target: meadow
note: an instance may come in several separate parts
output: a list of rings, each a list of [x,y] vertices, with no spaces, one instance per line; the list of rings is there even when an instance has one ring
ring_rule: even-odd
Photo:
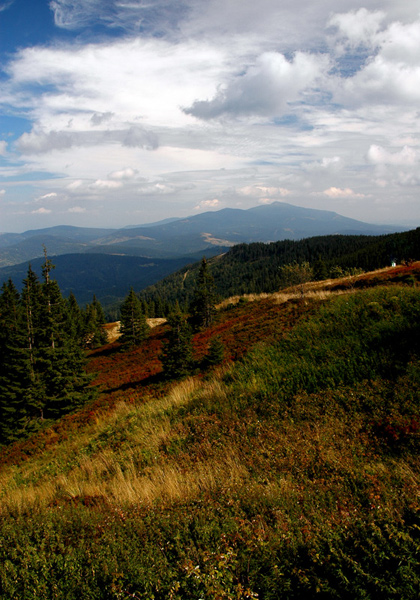
[[[201,369],[185,380],[171,383],[162,379],[159,357],[166,325],[157,326],[139,348],[122,353],[117,341],[91,353],[89,367],[102,391],[98,399],[31,438],[3,450],[0,475],[0,597],[5,600],[93,600],[305,599],[417,599],[420,595],[419,439],[420,435],[420,294],[415,277],[395,283],[377,274],[374,287],[350,285],[330,295],[322,292],[240,299],[223,304],[212,327],[194,336],[195,354],[198,365],[214,335],[220,336],[225,348],[225,362],[216,368]]]

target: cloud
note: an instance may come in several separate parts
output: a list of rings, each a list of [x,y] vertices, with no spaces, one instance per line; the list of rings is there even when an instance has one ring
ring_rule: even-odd
[[[365,8],[358,9],[360,10],[336,14],[331,17],[327,25],[333,27],[337,27],[339,32],[346,40],[351,47],[356,47],[360,45],[369,46],[374,46],[378,43],[377,36],[381,25],[386,15],[381,11],[370,11]]]
[[[194,208],[213,209],[228,206],[250,206],[290,197],[334,209],[338,202],[348,216],[375,221],[379,213],[373,197],[416,210],[420,219],[418,164],[420,136],[420,21],[417,1],[369,0],[357,6],[352,0],[342,0],[339,5],[331,0],[290,2],[237,0],[55,0],[49,3],[57,25],[55,41],[24,48],[24,39],[4,63],[0,100],[2,115],[12,115],[0,142],[0,176],[8,179],[7,198],[16,203],[41,196],[36,207],[51,206],[57,219],[71,209],[71,220],[93,225],[121,224],[137,210],[143,221],[190,214]],[[93,199],[96,212],[76,213]],[[394,212],[396,222],[405,214],[412,216],[405,208]],[[57,199],[41,199],[53,188],[58,194]],[[326,191],[311,196],[311,190]],[[59,214],[52,205],[60,203]]]
[[[354,192],[352,189],[348,188],[343,189],[335,187],[331,187],[326,190],[322,193],[331,198],[363,198],[366,196],[363,194]]]
[[[32,214],[49,214],[52,212],[51,210],[44,207],[39,207],[41,208],[32,211]]]
[[[53,198],[54,198],[58,196],[58,194],[54,192],[52,192],[43,195],[36,200],[39,201],[46,199]]]
[[[386,165],[409,166],[416,164],[419,160],[419,152],[409,146],[405,146],[398,152],[392,153],[378,145],[371,145],[368,152],[368,161],[377,165]]]
[[[0,192],[0,197],[5,195],[6,194],[6,190],[5,189],[1,189]]]
[[[124,135],[122,142],[123,145],[129,147],[137,147],[150,149],[150,150],[158,148],[158,143],[157,136],[152,132],[148,132],[143,128],[139,126],[132,126]]]
[[[93,183],[90,186],[91,189],[103,190],[112,189],[116,189],[121,188],[123,184],[119,181],[115,181],[103,180],[98,179]]]
[[[194,207],[194,210],[198,210],[210,208],[220,208],[220,201],[217,199],[213,199],[211,200],[205,200],[201,201],[198,205]]]
[[[302,167],[309,172],[322,171],[327,171],[334,172],[339,170],[342,168],[343,164],[341,157],[337,156],[331,157],[322,157],[321,160],[310,163],[304,164],[303,162]]]
[[[57,27],[69,30],[79,29],[100,23],[104,27],[114,30],[119,28],[127,31],[153,35],[161,35],[165,31],[174,29],[185,13],[186,7],[182,1],[164,0],[155,0],[151,2],[107,0],[53,0],[49,5],[54,14],[54,20]]]
[[[330,22],[338,19],[341,24],[350,16],[354,22],[354,29],[349,24],[343,31],[348,37],[349,43],[356,41],[376,47],[352,77],[330,80],[334,87],[332,91],[336,100],[348,107],[353,107],[363,105],[411,105],[417,108],[420,100],[420,66],[418,60],[420,53],[420,19],[406,24],[395,22],[379,32],[374,33],[374,25],[375,19],[379,21],[378,13],[363,13],[359,26],[355,24],[359,13],[334,16]]]
[[[114,115],[114,113],[110,112],[106,112],[104,113],[97,113],[93,114],[90,120],[90,121],[94,126],[98,126],[102,124],[102,123],[110,120]]]
[[[158,140],[156,134],[139,126],[132,126],[125,130],[117,130],[101,132],[77,131],[72,132],[62,131],[51,131],[47,132],[38,130],[34,130],[29,133],[24,133],[16,142],[16,148],[21,152],[25,154],[40,154],[52,152],[56,150],[67,150],[73,147],[92,146],[100,144],[120,143],[122,146],[142,148],[149,150],[155,150],[158,146]]]
[[[324,55],[317,55],[301,52],[296,52],[292,60],[288,60],[284,55],[276,52],[266,52],[257,58],[256,62],[247,69],[245,73],[235,76],[224,88],[220,88],[215,97],[208,101],[195,101],[191,107],[183,109],[185,113],[204,119],[211,119],[225,114],[274,116],[284,113],[289,103],[297,101],[303,92],[308,92],[324,74],[328,65],[328,58]]]
[[[73,206],[75,207],[70,207],[68,210],[69,213],[84,213],[86,212],[86,208],[78,206]]]
[[[83,184],[83,181],[81,180],[76,180],[67,185],[67,189],[73,191],[81,188]]]
[[[8,9],[13,4],[15,0],[11,0],[7,1],[4,1],[0,3],[0,12],[2,12]]]
[[[16,145],[17,149],[21,152],[30,154],[35,153],[40,153],[49,152],[53,150],[60,150],[72,147],[75,143],[75,136],[64,132],[59,132],[53,131],[46,133],[33,131],[29,133],[25,133],[17,140]]]
[[[129,180],[135,178],[139,172],[135,169],[133,169],[129,167],[124,169],[112,172],[109,176],[111,179],[122,180]]]
[[[279,187],[272,187],[260,185],[254,185],[250,186],[246,186],[238,189],[238,194],[258,198],[263,198],[269,202],[273,202],[273,198],[281,197],[285,197],[291,193],[287,188]]]

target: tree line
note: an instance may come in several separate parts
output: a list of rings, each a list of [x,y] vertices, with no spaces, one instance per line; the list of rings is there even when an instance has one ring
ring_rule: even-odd
[[[339,235],[319,236],[296,241],[286,240],[270,243],[239,244],[233,247],[224,255],[212,258],[210,262],[215,285],[215,292],[220,299],[232,296],[253,293],[271,293],[290,285],[288,273],[284,266],[309,263],[313,279],[320,280],[389,266],[394,259],[400,263],[407,260],[420,258],[420,228],[411,231],[380,236],[348,235]],[[142,291],[140,295],[144,301],[172,305],[176,302],[186,311],[192,300],[197,282],[199,263],[186,267]]]
[[[0,444],[6,444],[29,434],[46,424],[79,407],[94,397],[96,392],[90,385],[91,378],[85,372],[85,350],[105,343],[106,335],[103,329],[105,318],[101,305],[95,298],[84,310],[80,309],[74,296],[64,299],[57,283],[51,275],[54,266],[45,253],[41,281],[30,266],[20,294],[11,279],[2,285],[0,297]]]
[[[183,310],[177,302],[169,311],[166,316],[169,327],[161,356],[164,377],[170,379],[183,377],[193,372],[198,366],[207,367],[218,364],[223,358],[224,350],[220,339],[216,337],[211,340],[208,353],[204,360],[202,365],[196,365],[193,359],[193,348],[192,341],[193,333],[211,325],[215,315],[216,296],[214,288],[214,280],[209,270],[207,261],[204,257],[200,264],[196,285],[189,306]],[[122,334],[120,341],[124,348],[138,345],[148,337],[149,330],[143,304],[132,288],[121,306],[120,330]]]

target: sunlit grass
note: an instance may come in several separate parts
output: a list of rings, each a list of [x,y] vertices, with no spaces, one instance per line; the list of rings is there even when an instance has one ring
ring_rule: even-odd
[[[420,391],[419,329],[420,297],[417,289],[395,286],[335,297],[322,291],[305,292],[308,303],[273,295],[250,308],[246,303],[226,313],[214,327],[232,348],[250,344],[239,360],[164,388],[145,387],[117,373],[118,355],[110,354],[100,358],[113,372],[104,397],[114,399],[107,405],[103,403],[85,420],[42,435],[43,449],[15,464],[3,465],[0,477],[0,526],[7,544],[0,547],[0,572],[11,600],[34,597],[69,598],[172,598],[176,600],[259,598],[269,600],[283,598],[392,598],[417,599],[419,586],[418,533],[420,529]],[[124,370],[144,356],[145,350],[125,356]],[[211,333],[195,339],[204,346]]]

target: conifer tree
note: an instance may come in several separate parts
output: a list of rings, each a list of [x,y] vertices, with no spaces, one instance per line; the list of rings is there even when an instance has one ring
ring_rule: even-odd
[[[198,276],[197,283],[192,302],[190,303],[191,322],[195,330],[211,326],[215,313],[215,305],[216,301],[214,280],[208,269],[208,264],[205,257],[202,260]]]
[[[70,292],[69,296],[67,299],[67,309],[69,318],[68,320],[70,329],[69,333],[77,342],[83,348],[85,344],[84,335],[84,314],[79,305],[75,296],[73,292]]]
[[[219,336],[215,336],[211,339],[208,350],[208,353],[205,358],[205,363],[209,366],[215,366],[219,364],[223,361],[224,355],[224,346],[222,341]]]
[[[29,385],[29,365],[25,360],[23,348],[26,342],[23,315],[20,304],[19,294],[11,279],[2,286],[0,297],[0,444],[4,444],[17,438],[17,431],[23,427],[24,407],[22,391],[24,385]]]
[[[92,304],[88,304],[84,313],[84,341],[86,346],[92,348],[97,348],[107,343],[107,337],[106,332],[103,326],[106,322],[106,318],[104,312],[100,303],[94,294]]]
[[[129,293],[125,299],[121,306],[121,311],[120,330],[122,334],[121,341],[125,346],[134,346],[140,344],[148,336],[149,328],[140,302],[132,287]]]
[[[187,321],[186,315],[182,314],[178,306],[174,313],[168,317],[169,330],[161,359],[164,374],[168,379],[184,377],[191,373],[193,366],[193,358],[192,335],[191,329]]]
[[[93,397],[96,391],[88,385],[91,379],[84,370],[85,357],[71,321],[73,317],[56,281],[52,280],[50,274],[53,266],[47,257],[43,266],[44,280],[42,284],[29,266],[20,297],[12,283],[4,285],[0,296],[0,369],[0,443],[7,443],[38,428],[42,421],[56,418],[76,408]]]

